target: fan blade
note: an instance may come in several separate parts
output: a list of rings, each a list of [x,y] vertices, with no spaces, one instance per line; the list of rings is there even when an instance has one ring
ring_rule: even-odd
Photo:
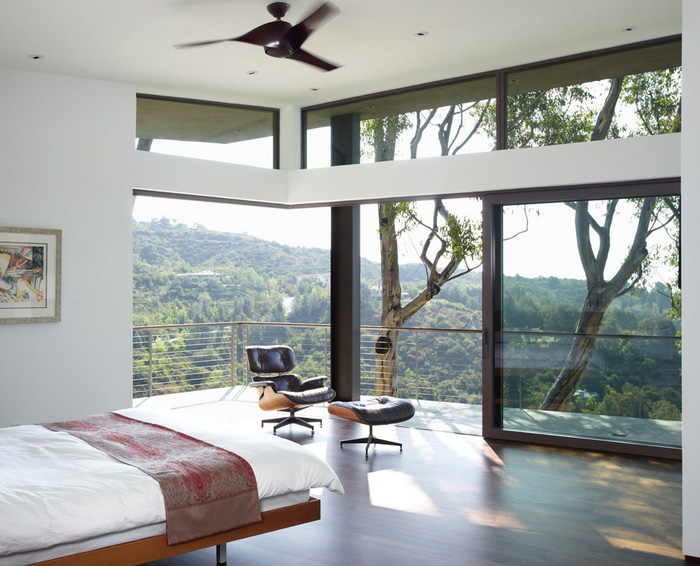
[[[290,23],[285,21],[278,20],[261,25],[241,36],[231,39],[235,41],[243,42],[263,47],[269,47],[278,45],[283,39],[285,35],[292,27]]]
[[[296,60],[319,68],[325,71],[331,71],[339,67],[315,56],[306,51],[299,49],[287,58]]]
[[[235,39],[223,39],[219,40],[215,40],[196,42],[180,44],[174,45],[175,48],[185,48],[201,46],[213,44],[230,41],[232,41]]]
[[[298,50],[301,46],[312,33],[324,24],[331,18],[339,13],[338,9],[332,2],[326,2],[289,30],[287,37],[291,44],[292,48]]]

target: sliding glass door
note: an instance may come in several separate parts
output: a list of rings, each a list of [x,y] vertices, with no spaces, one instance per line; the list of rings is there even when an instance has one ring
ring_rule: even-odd
[[[510,194],[485,199],[485,216],[490,218],[485,248],[491,267],[487,274],[485,304],[489,306],[485,368],[485,397],[492,403],[483,423],[486,437],[519,438],[591,447],[610,442],[623,451],[669,455],[681,446],[681,417],[679,248],[680,204],[677,182],[652,183]]]

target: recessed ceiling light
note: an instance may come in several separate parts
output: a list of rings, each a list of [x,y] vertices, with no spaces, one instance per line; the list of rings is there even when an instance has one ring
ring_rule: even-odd
[[[246,72],[248,73],[246,74],[250,75],[254,75],[258,74],[258,71],[256,70],[251,70]]]
[[[33,60],[39,60],[44,59],[44,56],[39,54],[31,54],[33,55],[29,55],[28,57]]]
[[[421,37],[426,36],[430,33],[427,31],[419,31],[415,33],[415,36]]]
[[[320,87],[311,87],[309,90],[313,92],[320,91]]]
[[[628,26],[630,27],[623,28],[622,31],[626,32],[630,32],[636,29],[636,27],[634,26]]]

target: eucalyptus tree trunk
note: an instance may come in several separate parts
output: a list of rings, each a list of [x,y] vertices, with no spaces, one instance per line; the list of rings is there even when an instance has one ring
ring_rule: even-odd
[[[579,253],[586,276],[587,292],[577,325],[575,336],[563,367],[540,407],[541,410],[564,410],[586,370],[591,359],[602,319],[607,309],[615,298],[631,291],[641,277],[642,263],[647,255],[646,242],[649,232],[656,199],[649,196],[642,201],[634,239],[627,257],[614,276],[608,282],[603,278],[610,247],[610,231],[618,200],[610,200],[603,224],[598,224],[590,215],[587,201],[581,201],[574,204],[575,211],[576,233]],[[599,240],[598,252],[594,253],[591,243],[591,230],[595,230]]]
[[[391,205],[379,203],[378,208],[380,232],[382,305],[381,310],[381,327],[395,328],[398,321],[395,315],[401,311],[401,287],[399,275],[399,267],[397,237],[394,223],[388,210]],[[382,395],[395,396],[397,387],[396,380],[396,363],[399,333],[397,329],[383,330],[375,343],[376,365],[376,395]]]
[[[426,284],[422,291],[413,297],[406,305],[402,305],[402,292],[399,274],[399,261],[397,237],[392,204],[378,204],[380,235],[382,294],[381,327],[385,327],[375,342],[377,395],[395,396],[397,392],[397,382],[396,361],[399,337],[399,328],[438,293],[443,285],[453,277],[460,262],[454,257],[449,258],[444,267],[438,269],[438,262],[446,251],[446,244],[442,240],[440,248],[432,257],[428,257],[431,242],[436,238],[438,219],[448,215],[441,199],[436,199],[434,203],[432,230],[424,243],[420,258],[426,269]]]
[[[376,395],[397,396],[397,356],[399,336],[399,328],[439,292],[443,284],[453,278],[461,261],[465,260],[448,251],[448,243],[440,233],[440,223],[448,220],[449,214],[441,199],[435,199],[431,221],[424,222],[413,217],[428,233],[419,258],[426,270],[426,286],[406,304],[402,305],[396,220],[401,204],[379,203],[378,208],[380,243],[382,296],[381,321],[382,330],[375,343]],[[397,137],[406,126],[399,117],[389,117],[383,120],[376,120],[371,127],[370,133],[376,161],[393,160]],[[411,157],[416,158],[418,145],[426,128],[437,112],[434,108],[424,121],[418,112],[416,118],[416,131],[411,142]],[[450,125],[456,114],[453,106],[441,125],[441,131],[445,131],[449,139]],[[437,266],[444,258],[444,266]],[[443,155],[448,150],[443,145]],[[467,267],[465,273],[472,269]]]

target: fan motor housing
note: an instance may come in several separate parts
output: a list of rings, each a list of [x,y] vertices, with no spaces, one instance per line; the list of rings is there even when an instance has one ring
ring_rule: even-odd
[[[281,46],[265,47],[265,53],[270,56],[278,58],[286,58],[292,55],[295,51],[289,46],[285,46],[283,45]]]

